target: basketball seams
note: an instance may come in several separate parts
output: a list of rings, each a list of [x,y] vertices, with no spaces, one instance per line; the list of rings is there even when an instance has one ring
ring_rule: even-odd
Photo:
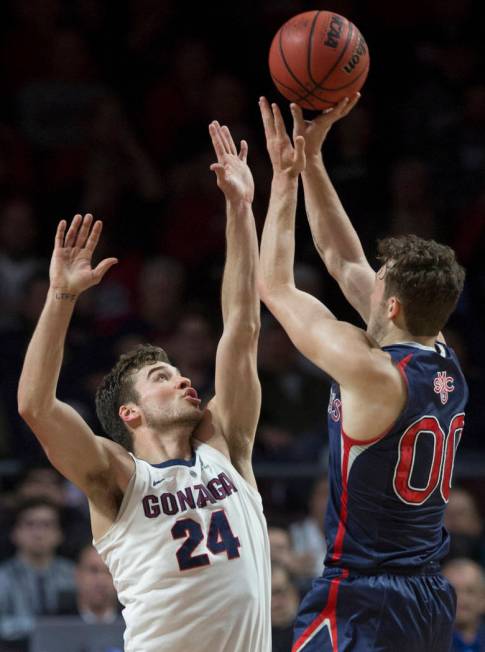
[[[322,85],[329,76],[333,73],[335,69],[339,64],[348,48],[352,40],[353,34],[354,25],[350,21],[346,21],[348,25],[347,36],[345,44],[341,52],[336,60],[333,65],[325,76],[318,82],[316,82],[316,86],[321,90],[332,90],[330,89],[325,89]]]
[[[322,109],[315,107],[307,96],[301,95],[292,87],[288,86],[279,80],[273,75],[271,75],[273,81],[277,86],[281,86],[283,88],[287,91],[291,92],[297,99],[290,99],[289,102],[297,102],[297,100],[303,102],[307,102],[310,106],[303,108],[309,108],[316,111],[321,111]],[[319,102],[324,102],[328,104],[329,108],[336,105],[336,102],[330,101],[315,95]]]
[[[320,11],[316,11],[312,23],[308,40],[307,55],[307,72],[308,76],[312,83],[317,84],[315,80],[312,75],[311,68],[311,60],[313,44],[313,37],[315,29],[316,24],[321,13]]]
[[[285,23],[279,31],[278,46],[281,59],[286,69],[294,81],[301,87],[304,92],[303,96],[299,94],[294,89],[280,82],[277,83],[291,91],[297,96],[300,101],[306,101],[316,110],[321,110],[313,106],[313,103],[307,98],[312,97],[321,102],[323,101],[331,106],[335,106],[336,102],[324,99],[315,94],[313,90],[309,90],[298,78],[289,66],[285,55],[282,41],[284,32],[287,26]]]
[[[307,88],[296,76],[289,66],[284,52],[282,40],[284,31],[287,25],[286,24],[279,30],[279,37],[278,42],[280,55],[284,65],[290,75],[295,82],[302,88],[305,93],[299,99],[303,101],[308,101],[311,105],[311,102],[307,98],[312,95],[318,99],[321,99],[315,96],[312,91],[307,89]],[[290,90],[296,94],[295,89]],[[281,85],[285,86],[284,84]]]
[[[274,39],[270,52],[270,72],[274,83],[287,99],[298,103],[306,108],[321,110],[334,106],[344,94],[351,95],[362,87],[369,70],[369,57],[367,44],[359,30],[350,20],[333,12],[316,10],[296,16],[282,25]],[[330,68],[322,75],[315,74],[330,63]],[[340,84],[329,88],[325,83]],[[328,46],[334,48],[333,52],[328,50]]]

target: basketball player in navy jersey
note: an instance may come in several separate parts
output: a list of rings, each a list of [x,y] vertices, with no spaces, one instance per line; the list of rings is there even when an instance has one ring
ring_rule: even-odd
[[[328,179],[322,161],[320,148],[331,123],[346,114],[357,100],[355,96],[308,124],[296,106],[291,107],[294,119],[293,144],[287,134],[278,106],[261,99],[260,106],[274,175],[269,208],[261,243],[260,295],[300,351],[334,379],[328,409],[330,452],[329,469],[330,493],[325,525],[328,550],[323,573],[301,604],[295,627],[293,652],[446,652],[450,649],[456,597],[447,580],[440,573],[440,560],[448,550],[448,535],[442,523],[450,489],[455,452],[463,430],[467,387],[455,355],[440,334],[463,288],[464,274],[451,248],[412,236],[386,239],[379,244],[381,266],[376,274],[365,258],[360,242]],[[345,295],[367,323],[367,331],[336,319],[326,306],[295,287],[293,271],[295,218],[299,172],[303,177],[306,203],[315,242],[331,274],[336,278]]]
[[[243,140],[238,152],[228,129],[213,122],[209,128],[217,160],[211,167],[226,198],[226,260],[222,285],[223,332],[217,348],[215,368],[215,395],[204,410],[190,380],[171,364],[162,348],[147,345],[123,355],[101,384],[96,397],[98,417],[111,439],[96,436],[73,408],[55,396],[67,329],[79,295],[100,281],[117,259],[108,258],[93,266],[92,259],[101,231],[101,221],[93,222],[92,215],[76,216],[69,227],[64,220],[59,223],[50,270],[50,287],[46,302],[27,351],[18,391],[19,411],[36,435],[53,465],[66,477],[82,489],[88,498],[95,546],[110,569],[126,621],[125,652],[185,652],[191,648],[204,652],[271,652],[269,544],[265,519],[251,464],[252,449],[262,396],[256,366],[260,307],[256,284],[258,245],[252,207],[254,184],[247,162],[247,144]]]

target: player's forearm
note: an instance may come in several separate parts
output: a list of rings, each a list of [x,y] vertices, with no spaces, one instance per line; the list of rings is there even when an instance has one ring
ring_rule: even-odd
[[[257,290],[258,254],[258,242],[254,218],[251,203],[242,201],[236,203],[228,201],[226,205],[227,220],[226,225],[226,258],[222,286],[222,311],[225,328],[231,323],[233,329],[239,330],[243,333],[247,333],[253,330],[259,330],[260,316],[260,309],[259,296]]]
[[[260,267],[260,281],[263,294],[272,293],[289,284],[294,286],[294,270],[293,272],[295,245],[295,219],[297,200],[298,179],[281,175],[273,178],[269,205],[261,242]]]
[[[20,414],[27,418],[36,418],[50,409],[55,402],[57,385],[62,362],[64,346],[67,331],[77,298],[75,294],[50,288],[45,305],[34,332],[26,353],[18,389],[18,406]]]
[[[327,268],[332,275],[337,276],[339,272],[346,263],[356,263],[364,259],[364,253],[358,236],[336,192],[325,168],[321,154],[308,157],[305,171],[302,173],[306,210],[313,238],[315,245]]]

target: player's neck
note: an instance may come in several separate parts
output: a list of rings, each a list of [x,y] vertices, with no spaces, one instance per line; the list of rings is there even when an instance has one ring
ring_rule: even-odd
[[[378,344],[382,347],[395,344],[411,342],[420,344],[424,346],[434,347],[436,340],[436,336],[416,336],[411,334],[407,331],[396,327],[393,327],[382,337]]]
[[[135,445],[135,456],[152,464],[157,464],[174,459],[179,459],[190,460],[193,454],[191,440],[193,429],[185,426],[184,427],[174,428],[162,434],[149,430],[145,432],[137,434]]]

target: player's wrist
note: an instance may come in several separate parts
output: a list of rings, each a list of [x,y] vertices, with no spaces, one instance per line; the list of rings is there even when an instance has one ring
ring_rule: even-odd
[[[320,169],[323,165],[323,159],[322,152],[319,148],[319,150],[312,152],[306,151],[306,167],[303,173],[308,173],[315,169]]]
[[[75,303],[79,295],[79,291],[75,289],[68,286],[64,286],[50,285],[49,292],[50,298],[57,302],[68,303]]]
[[[287,170],[283,171],[279,171],[273,170],[272,189],[280,192],[288,189],[291,190],[298,186],[298,178],[299,174],[297,172],[296,174]]]

